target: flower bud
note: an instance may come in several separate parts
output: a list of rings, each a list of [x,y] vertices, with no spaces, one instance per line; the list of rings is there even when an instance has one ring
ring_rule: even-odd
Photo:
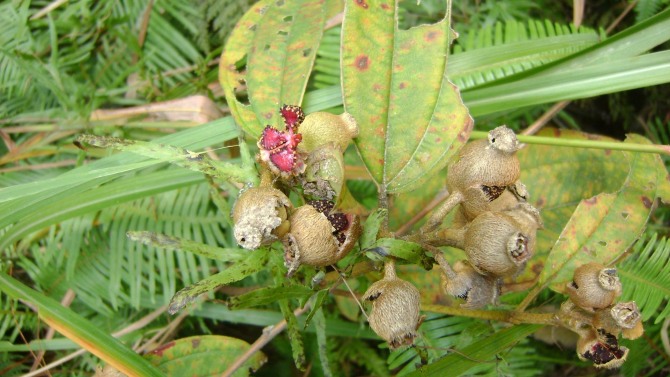
[[[353,138],[357,137],[359,132],[358,125],[354,117],[348,113],[337,115],[325,112],[315,112],[306,116],[300,127],[303,139],[300,149],[306,153],[311,153],[325,144],[332,143],[343,153]]]
[[[471,264],[479,273],[496,277],[512,276],[525,266],[526,261],[532,256],[533,251],[529,246],[529,238],[512,217],[500,212],[485,212],[472,221],[465,232],[464,245],[464,250]]]
[[[408,282],[397,277],[392,263],[387,263],[384,278],[372,284],[364,294],[363,299],[372,303],[372,308],[368,320],[373,331],[387,342],[392,349],[413,344],[414,339],[417,335],[416,331],[420,323],[420,295],[418,289]]]
[[[600,368],[611,369],[620,367],[625,361],[629,351],[627,347],[619,346],[616,336],[600,330],[596,331],[590,330],[580,335],[577,345],[577,353],[579,358],[584,361],[589,361],[593,362],[595,367]]]
[[[454,264],[453,271],[447,266],[443,266],[441,262],[442,272],[442,287],[446,293],[465,300],[461,307],[472,309],[478,309],[490,304],[495,304],[499,294],[499,279],[481,275],[466,261],[459,261]]]
[[[333,264],[343,258],[353,248],[361,233],[358,216],[333,211],[333,203],[328,201],[312,201],[296,209],[289,218],[290,226],[289,233],[283,238],[285,265],[289,268],[288,275],[292,275],[302,263],[316,267],[321,267]]]
[[[232,214],[234,225],[234,236],[239,245],[247,249],[254,249],[273,242],[284,236],[289,229],[288,212],[292,209],[292,205],[288,198],[281,191],[271,187],[253,187],[241,192],[233,208]]]
[[[573,281],[567,284],[567,293],[573,303],[585,310],[592,312],[599,309],[603,309],[611,305],[614,301],[621,293],[621,284],[614,268],[607,268],[598,263],[590,262],[575,269]]]

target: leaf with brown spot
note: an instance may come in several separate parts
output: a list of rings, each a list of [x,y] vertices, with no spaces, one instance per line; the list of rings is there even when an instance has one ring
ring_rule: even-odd
[[[253,6],[238,23],[231,34],[222,54],[220,65],[220,80],[233,116],[242,129],[257,138],[266,124],[277,125],[282,124],[278,110],[282,104],[301,105],[305,89],[323,33],[325,22],[329,17],[341,10],[341,4],[333,0],[309,0],[305,1],[291,0],[280,1],[262,0]],[[245,85],[250,104],[246,104],[236,97],[236,92]],[[240,68],[246,61],[246,69]]]
[[[660,198],[667,202],[670,183],[666,180],[667,172],[659,155],[645,153],[620,152],[624,157],[624,162],[618,164],[617,168],[627,173],[620,188],[615,192],[602,194],[581,201],[570,218],[547,257],[544,269],[540,275],[540,283],[550,284],[551,289],[564,293],[565,284],[572,280],[574,269],[580,265],[593,261],[609,265],[618,259],[639,237],[644,230],[654,206],[647,206],[643,198]],[[625,142],[644,144],[650,144],[648,140],[638,135],[629,135]],[[584,182],[569,182],[573,185],[580,185]],[[611,160],[612,155],[606,157]]]
[[[447,14],[443,20],[434,24],[424,25],[401,31],[397,25],[397,4],[390,0],[383,0],[367,7],[360,6],[360,1],[348,0],[345,7],[342,41],[342,62],[343,98],[346,111],[354,115],[360,126],[360,133],[355,142],[364,163],[381,189],[390,193],[408,192],[418,187],[442,169],[452,154],[468,138],[472,125],[472,120],[461,100],[459,91],[445,76],[449,46],[454,37],[450,24],[451,1],[447,2]]]
[[[205,335],[179,339],[148,353],[145,358],[164,372],[168,376],[183,376],[202,377],[220,375],[237,359],[245,353],[250,347],[248,343],[239,339],[225,336]],[[262,352],[256,352],[232,375],[238,377],[250,375],[250,371],[256,371],[268,360]]]

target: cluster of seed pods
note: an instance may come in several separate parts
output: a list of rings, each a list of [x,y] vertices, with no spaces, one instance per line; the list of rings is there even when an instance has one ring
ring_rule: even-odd
[[[619,345],[618,340],[619,335],[626,339],[635,339],[641,336],[643,332],[640,311],[634,301],[616,303],[617,298],[621,295],[622,288],[616,269],[606,267],[594,261],[580,266],[575,269],[573,281],[567,284],[566,289],[569,299],[561,307],[560,316],[563,326],[575,332],[579,337],[577,344],[577,355],[581,360],[593,362],[595,367],[608,369],[620,367],[625,361],[629,351],[626,347]]]
[[[534,253],[536,240],[536,231],[543,226],[539,211],[527,202],[528,193],[525,185],[519,181],[521,170],[516,153],[521,146],[514,132],[504,125],[489,131],[488,138],[472,142],[463,147],[448,166],[447,181],[449,196],[436,210],[423,228],[423,243],[435,246],[452,246],[464,249],[467,259],[450,266],[440,253],[435,257],[442,270],[444,291],[465,301],[462,306],[473,309],[496,303],[502,279],[514,276],[520,272]],[[448,228],[441,228],[441,224],[446,215],[456,208],[453,224]]]
[[[344,175],[343,152],[358,133],[358,127],[354,118],[348,113],[337,115],[321,112],[312,113],[305,116],[300,106],[284,105],[279,110],[284,123],[284,130],[269,125],[265,127],[257,143],[258,149],[257,159],[260,165],[261,185],[242,190],[233,208],[234,235],[239,245],[247,249],[254,249],[280,240],[284,247],[284,258],[288,276],[293,274],[302,264],[321,267],[333,264],[343,258],[353,247],[361,232],[358,216],[340,211],[336,206],[343,191]],[[287,196],[291,191],[297,194],[304,204],[295,208]]]

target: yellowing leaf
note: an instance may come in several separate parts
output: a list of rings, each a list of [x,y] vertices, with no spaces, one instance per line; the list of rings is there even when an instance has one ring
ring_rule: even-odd
[[[360,125],[360,135],[355,141],[363,161],[375,181],[387,192],[394,193],[409,191],[417,187],[445,166],[450,155],[468,138],[472,125],[472,121],[456,87],[445,76],[449,46],[454,36],[450,26],[450,2],[447,2],[447,15],[438,23],[400,30],[397,25],[397,3],[391,0],[347,0],[345,8],[342,41],[342,63],[343,97],[346,111],[354,115]]]
[[[222,55],[220,66],[220,80],[232,113],[237,123],[248,133],[257,137],[266,124],[278,126],[280,122],[278,110],[283,104],[300,105],[322,35],[327,17],[335,13],[340,5],[334,0],[262,0],[253,6],[238,23],[230,36]],[[245,103],[244,92],[245,85],[249,103]]]

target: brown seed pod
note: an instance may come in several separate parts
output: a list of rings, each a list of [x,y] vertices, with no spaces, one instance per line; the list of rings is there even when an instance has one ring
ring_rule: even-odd
[[[496,199],[503,194],[508,186],[515,184],[520,175],[520,165],[516,152],[522,147],[513,131],[505,126],[501,126],[489,132],[487,140],[477,140],[465,145],[448,165],[447,186],[450,194],[433,213],[422,229],[425,233],[433,230],[440,225],[448,213],[457,205],[467,200],[472,212],[470,215],[466,214],[466,221],[461,221],[460,224],[468,222],[467,217],[475,217],[484,210],[488,203]]]
[[[317,267],[321,267],[333,264],[343,258],[353,248],[361,233],[358,216],[333,211],[333,203],[326,201],[313,201],[295,210],[289,218],[290,230],[283,239],[285,264],[289,270],[288,275],[292,275],[301,264]]]
[[[416,331],[420,323],[420,295],[418,289],[408,282],[397,277],[392,263],[387,263],[385,267],[385,275],[383,279],[373,283],[363,295],[363,299],[372,303],[372,309],[368,319],[371,327],[375,333],[388,342],[390,348],[392,349],[413,344],[413,340],[417,335]]]
[[[353,138],[357,137],[359,132],[358,125],[354,117],[348,113],[337,115],[325,112],[316,112],[307,115],[300,126],[300,131],[302,135],[302,142],[298,148],[305,153],[310,153],[325,144],[332,143],[343,153]]]
[[[603,331],[598,331],[590,330],[581,334],[577,344],[577,353],[579,358],[584,361],[589,361],[593,362],[595,367],[600,368],[611,369],[620,367],[626,360],[629,350],[625,347],[619,345],[616,336]]]
[[[471,264],[480,274],[501,277],[514,275],[525,266],[526,261],[532,256],[532,250],[529,246],[529,236],[523,233],[520,226],[512,217],[500,212],[485,212],[472,221],[465,232],[464,245],[464,250]]]
[[[449,164],[447,178],[447,186],[450,192],[457,191],[463,192],[471,187],[480,187],[485,190],[490,200],[494,199],[501,194],[505,187],[513,184],[519,179],[520,171],[520,164],[516,154],[521,145],[513,131],[505,126],[500,126],[489,132],[487,140],[477,140],[465,145],[459,152],[456,158]]]
[[[623,331],[623,337],[627,339],[635,339],[642,335],[643,331],[643,326],[641,320],[641,314],[634,300],[629,302],[618,303],[610,308],[606,308],[601,310],[596,311],[593,322],[593,326],[597,329],[605,331],[610,334],[617,335]]]
[[[492,200],[487,194],[487,192],[479,186],[471,187],[465,190],[463,194],[463,199],[455,216],[452,226],[456,228],[464,226],[481,214],[485,212],[501,212],[513,209],[521,203],[526,203],[529,196],[525,185],[522,182],[518,181],[507,187],[500,196]]]
[[[461,307],[472,309],[478,309],[490,304],[495,304],[499,295],[499,279],[493,277],[480,275],[467,261],[459,261],[454,264],[453,269],[438,260],[439,264],[442,269],[442,285],[443,289],[446,293],[465,300]]]
[[[247,249],[254,249],[273,242],[284,236],[290,227],[287,218],[292,205],[288,198],[281,191],[271,187],[253,187],[241,192],[233,208],[232,214],[234,225],[234,235],[239,245]]]
[[[308,198],[312,200],[326,200],[333,201],[337,199],[342,191],[344,183],[344,168],[343,154],[334,143],[328,143],[310,153],[306,160],[306,168],[302,178],[303,194]]]
[[[609,307],[621,293],[621,284],[617,275],[615,268],[606,268],[601,264],[594,262],[590,262],[575,269],[573,281],[567,284],[567,293],[573,303],[583,309],[591,312]]]

